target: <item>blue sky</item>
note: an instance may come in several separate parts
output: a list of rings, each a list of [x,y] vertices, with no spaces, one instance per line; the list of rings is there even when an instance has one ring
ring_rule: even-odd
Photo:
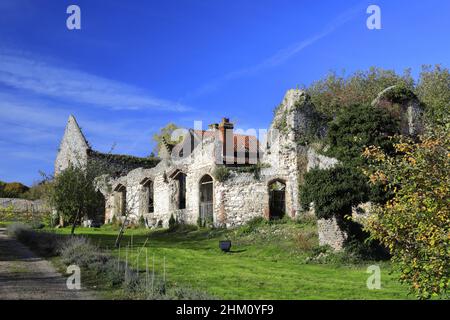
[[[375,66],[401,71],[410,67],[416,77],[422,64],[450,65],[450,2],[446,0],[408,1],[374,1],[348,0],[344,1],[190,0],[139,1],[61,0],[0,0],[0,181],[19,181],[30,184],[39,179],[39,169],[50,174],[68,116],[74,114],[94,149],[108,152],[114,144],[114,152],[145,156],[153,150],[152,134],[169,122],[192,128],[194,120],[202,120],[205,126],[225,116],[232,118],[238,128],[267,128],[270,123],[274,107],[279,104],[287,89],[308,84],[324,76],[331,70],[351,72]],[[66,25],[66,9],[72,3],[81,7],[82,30],[67,30]],[[369,30],[366,26],[366,9],[371,3],[381,7],[382,30]]]

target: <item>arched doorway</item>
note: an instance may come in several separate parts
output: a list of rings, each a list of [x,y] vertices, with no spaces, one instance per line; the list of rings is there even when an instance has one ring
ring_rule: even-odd
[[[284,216],[286,212],[285,193],[286,189],[286,185],[283,181],[279,180],[275,180],[269,184],[269,213],[270,211],[269,218],[272,219],[280,219]]]
[[[126,187],[123,185],[119,184],[115,189],[114,195],[114,199],[115,215],[118,216],[125,216],[126,214],[127,204],[126,191]]]
[[[141,212],[144,214],[147,214],[154,213],[154,185],[153,180],[147,178],[142,182],[144,194],[143,209]]]
[[[200,202],[199,215],[199,222],[203,225],[208,225],[213,223],[213,178],[209,175],[204,175],[201,179],[199,183]]]

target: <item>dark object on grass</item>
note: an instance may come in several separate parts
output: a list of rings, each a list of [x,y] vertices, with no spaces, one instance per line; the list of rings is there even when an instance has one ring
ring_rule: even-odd
[[[91,227],[94,228],[100,228],[102,224],[99,222],[92,222]]]
[[[222,240],[224,241],[219,241],[219,248],[224,252],[229,252],[231,247],[231,241],[229,240]]]

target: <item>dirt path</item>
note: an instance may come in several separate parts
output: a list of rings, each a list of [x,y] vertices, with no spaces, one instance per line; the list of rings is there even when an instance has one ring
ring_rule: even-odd
[[[33,299],[66,300],[93,299],[93,295],[83,290],[69,290],[66,286],[66,279],[59,273],[55,269],[50,262],[38,257],[34,254],[26,247],[19,242],[7,236],[5,228],[0,228],[0,299]]]

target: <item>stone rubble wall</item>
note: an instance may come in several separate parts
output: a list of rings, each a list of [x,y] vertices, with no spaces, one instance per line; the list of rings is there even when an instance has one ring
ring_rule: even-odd
[[[342,250],[345,242],[348,236],[340,227],[335,217],[329,219],[319,219],[317,222],[318,224],[319,246],[328,245],[337,251]]]
[[[269,194],[268,185],[274,181],[282,181],[285,185],[286,214],[293,218],[302,212],[298,202],[299,171],[306,171],[307,166],[328,166],[334,164],[333,160],[310,152],[308,147],[300,146],[297,142],[299,138],[305,132],[305,125],[308,121],[307,117],[301,113],[297,102],[308,103],[304,92],[299,90],[289,90],[275,116],[268,133],[268,146],[262,146],[263,152],[262,162],[264,166],[257,180],[253,173],[237,172],[230,168],[231,175],[226,181],[220,182],[213,177],[214,168],[221,162],[220,158],[222,145],[212,138],[206,138],[200,141],[190,156],[179,159],[175,156],[167,157],[152,169],[145,169],[139,168],[131,171],[125,176],[112,180],[112,191],[120,184],[126,187],[127,193],[127,204],[131,213],[130,218],[135,221],[142,215],[152,221],[152,225],[160,223],[164,226],[168,226],[168,220],[172,214],[181,222],[195,224],[199,216],[200,196],[200,181],[206,173],[213,178],[213,193],[214,221],[215,225],[238,226],[255,217],[269,217]],[[170,177],[177,169],[186,174],[186,209],[178,209],[177,196],[178,183]],[[146,177],[154,180],[154,213],[146,213],[145,191],[141,183]],[[106,221],[110,221],[113,215],[118,215],[114,191],[105,194],[107,206],[106,211]],[[286,124],[282,130],[277,130],[281,121]]]
[[[47,213],[51,211],[48,207],[43,200],[33,200],[35,201],[30,200],[13,198],[0,198],[0,208],[5,209],[12,208],[13,213]]]
[[[257,180],[252,173],[232,173],[230,177],[225,181],[220,183],[216,183],[214,191],[215,196],[214,207],[214,213],[216,225],[224,225],[227,227],[233,227],[241,225],[256,217],[263,217],[267,215],[269,202],[268,197],[268,189],[264,181]]]
[[[318,154],[314,149],[310,148],[308,148],[307,155],[307,171],[309,171],[314,168],[323,169],[329,169],[333,167],[339,163],[337,159]]]
[[[212,177],[215,166],[215,146],[212,140],[205,139],[194,151],[190,156],[176,160],[168,159],[161,161],[156,167],[149,169],[145,169],[139,168],[131,171],[125,176],[112,180],[112,191],[120,184],[126,187],[127,205],[130,212],[130,219],[136,221],[142,215],[148,219],[150,225],[155,226],[161,224],[167,228],[171,214],[182,223],[196,224],[199,213],[199,206],[200,202],[199,195],[200,188],[199,183],[202,177],[207,174]],[[177,169],[186,174],[186,209],[178,209],[178,182],[170,177]],[[153,180],[154,186],[154,213],[148,213],[146,207],[146,197],[145,190],[142,184],[145,178]],[[106,221],[110,221],[114,215],[119,215],[114,200],[115,192],[106,193],[107,203],[111,205]]]
[[[304,91],[291,89],[287,92],[282,103],[277,110],[267,135],[267,145],[263,146],[264,152],[263,163],[267,163],[270,167],[262,171],[266,181],[271,181],[279,179],[286,183],[286,211],[289,216],[294,217],[300,214],[301,210],[298,199],[299,177],[299,172],[303,169],[301,159],[305,152],[304,146],[299,146],[298,141],[307,120],[298,108],[297,103],[307,103]]]

